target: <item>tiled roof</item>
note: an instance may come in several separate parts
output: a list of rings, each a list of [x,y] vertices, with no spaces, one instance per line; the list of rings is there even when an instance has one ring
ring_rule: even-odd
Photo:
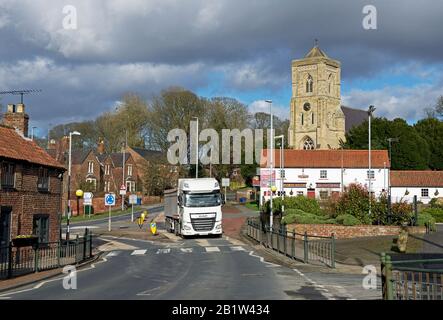
[[[161,151],[151,150],[146,149],[138,148],[133,147],[132,149],[142,157],[147,160],[150,160],[154,158],[158,158],[157,159],[164,155]]]
[[[368,150],[298,150],[286,149],[284,152],[284,166],[287,168],[341,168],[343,164],[343,168],[368,168],[369,161],[368,156]],[[390,167],[390,164],[387,150],[371,150],[371,164],[372,168],[379,168]],[[263,150],[261,162],[261,167],[268,167],[269,163],[267,158],[268,150]],[[279,149],[275,149],[274,163],[275,168],[280,166],[280,153]]]
[[[118,168],[120,167],[124,167],[122,166],[123,160],[123,153],[119,152],[121,153],[112,153],[109,155],[113,161],[114,167]],[[125,163],[126,163],[131,155],[129,153],[125,153]]]
[[[32,140],[24,137],[15,130],[15,129],[0,125],[0,157],[32,163],[50,167],[64,169],[64,166],[58,162]]]
[[[342,110],[345,116],[345,132],[348,133],[352,127],[357,126],[364,122],[364,121],[368,119],[368,112],[364,110],[351,108],[345,106],[341,106],[341,110]]]
[[[415,171],[410,170],[406,171],[391,171],[390,176],[390,183],[392,187],[443,187],[443,171]]]
[[[71,154],[71,158],[72,164],[82,164],[85,160],[86,158],[92,150],[84,149],[80,149],[82,150],[72,150]]]

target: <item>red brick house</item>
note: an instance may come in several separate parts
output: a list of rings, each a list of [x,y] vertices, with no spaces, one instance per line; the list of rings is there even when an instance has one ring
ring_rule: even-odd
[[[32,140],[27,137],[28,117],[24,112],[24,105],[20,109],[9,107],[4,120],[4,125],[0,125],[0,235],[0,246],[8,245],[10,240],[19,235],[27,235],[34,234],[39,237],[40,243],[56,241],[60,238],[60,227],[62,207],[62,181],[65,168]],[[16,113],[15,116],[9,113]],[[14,118],[13,122],[9,121]]]

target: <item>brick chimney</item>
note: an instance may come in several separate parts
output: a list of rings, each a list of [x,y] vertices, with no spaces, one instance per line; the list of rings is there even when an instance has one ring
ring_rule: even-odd
[[[4,115],[3,124],[17,129],[22,132],[22,134],[26,137],[28,136],[29,116],[25,112],[25,105],[21,103],[17,104],[8,104],[7,111]]]
[[[101,155],[105,153],[105,147],[104,140],[101,138],[100,137],[97,148],[97,153]]]

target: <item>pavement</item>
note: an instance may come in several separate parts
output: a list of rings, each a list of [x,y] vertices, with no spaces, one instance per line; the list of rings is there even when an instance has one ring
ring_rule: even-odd
[[[84,222],[73,224],[80,233],[88,226],[95,233],[94,246],[100,253],[96,262],[77,268],[77,289],[65,290],[63,286],[64,275],[58,275],[13,288],[0,291],[0,300],[44,299],[127,299],[136,300],[141,299],[238,300],[242,299],[315,300],[324,300],[381,299],[380,283],[376,290],[365,290],[362,286],[362,281],[365,275],[360,272],[342,272],[323,267],[306,265],[295,261],[286,262],[274,254],[251,242],[246,241],[241,237],[243,223],[248,216],[259,215],[243,206],[233,206],[227,205],[223,208],[225,233],[222,238],[213,238],[209,237],[184,239],[165,232],[163,222],[164,217],[161,206],[149,207],[149,221],[154,220],[158,223],[158,236],[151,235],[146,226],[140,229],[136,224],[129,221],[128,216],[121,216],[113,219],[113,232],[107,232],[107,220]]]

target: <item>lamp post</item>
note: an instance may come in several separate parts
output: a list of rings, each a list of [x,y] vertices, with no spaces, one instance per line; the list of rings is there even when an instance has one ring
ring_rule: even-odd
[[[76,135],[78,136],[82,135],[77,131],[74,131],[69,133],[69,145],[68,166],[68,200],[68,208],[67,221],[67,225],[66,240],[69,240],[70,228],[71,204],[70,206],[70,191],[71,177],[72,157],[72,136]]]
[[[388,220],[390,223],[391,219],[391,204],[392,200],[391,195],[391,185],[390,174],[388,171]],[[399,138],[388,138],[387,140],[389,144],[389,159],[390,169],[392,166],[392,142],[398,142],[399,140]]]
[[[198,158],[199,152],[199,118],[197,117],[192,117],[192,119],[196,119],[197,123],[196,136],[196,176],[194,177],[198,178],[198,170],[199,156]],[[212,153],[211,156],[212,158]]]
[[[368,132],[369,148],[368,152],[369,160],[368,166],[369,166],[368,174],[369,184],[369,191],[368,189],[369,197],[369,217],[371,214],[371,208],[372,188],[372,183],[371,154],[371,122],[372,116],[374,112],[376,109],[372,104],[368,109]]]
[[[125,130],[125,143],[122,154],[123,154],[122,171],[122,186],[124,185],[126,188],[125,175],[125,169],[126,153],[125,155],[127,144],[127,130]],[[122,197],[121,210],[124,211],[124,202],[125,196],[122,192]]]
[[[285,196],[284,187],[284,177],[285,179],[284,170],[284,135],[280,135],[278,136],[277,136],[273,139],[281,139],[280,152],[280,190],[282,198],[283,201]],[[284,205],[282,200],[282,216],[284,213]]]
[[[272,100],[265,100],[265,102],[269,104],[270,112],[270,136],[271,134],[270,141],[270,187],[271,191],[270,196],[270,229],[272,232],[273,228],[273,194],[275,187],[273,184],[273,169],[274,147],[273,126]]]

